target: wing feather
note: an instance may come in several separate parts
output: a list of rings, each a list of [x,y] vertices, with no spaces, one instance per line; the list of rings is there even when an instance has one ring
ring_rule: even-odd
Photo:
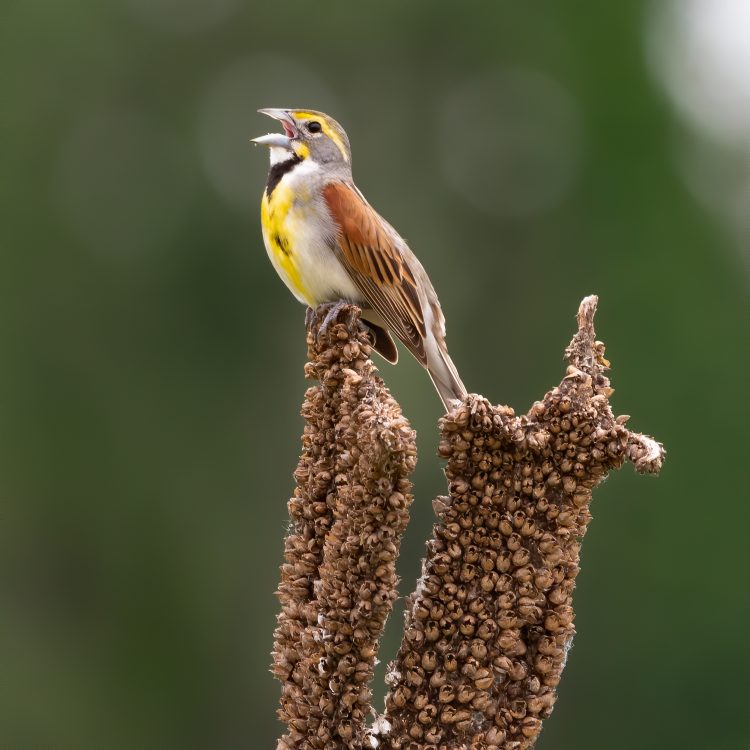
[[[340,182],[327,184],[323,192],[330,213],[337,227],[337,234],[334,248],[354,283],[374,310],[378,312],[391,330],[407,347],[422,364],[426,365],[424,339],[426,335],[425,320],[414,275],[400,250],[398,236],[364,199],[353,186]]]

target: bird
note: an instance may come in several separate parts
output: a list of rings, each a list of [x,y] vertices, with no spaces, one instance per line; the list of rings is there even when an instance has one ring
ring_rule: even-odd
[[[374,210],[353,181],[349,137],[335,119],[316,110],[268,108],[257,111],[278,121],[284,130],[251,139],[253,143],[270,147],[270,166],[261,204],[262,237],[271,263],[292,294],[311,309],[326,303],[353,303],[361,309],[361,318],[372,333],[374,349],[393,365],[399,360],[394,335],[429,373],[447,412],[468,393],[448,352],[445,340],[445,323],[439,300],[426,271],[400,234]]]

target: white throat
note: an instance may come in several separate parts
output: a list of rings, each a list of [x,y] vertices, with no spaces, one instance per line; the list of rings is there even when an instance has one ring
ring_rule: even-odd
[[[270,149],[270,162],[271,166],[293,159],[295,156],[294,152],[279,146],[272,146]]]

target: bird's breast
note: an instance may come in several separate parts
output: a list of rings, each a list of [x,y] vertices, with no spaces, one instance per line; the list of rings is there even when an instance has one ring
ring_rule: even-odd
[[[330,239],[335,233],[330,216],[313,186],[294,179],[293,172],[282,178],[270,194],[264,193],[261,209],[261,217],[264,241],[271,262],[279,275],[293,294],[300,302],[312,306],[342,298],[355,300],[359,293],[330,246]]]

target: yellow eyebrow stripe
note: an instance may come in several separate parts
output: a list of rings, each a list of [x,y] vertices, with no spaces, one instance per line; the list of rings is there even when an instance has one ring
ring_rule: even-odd
[[[330,128],[326,119],[320,115],[315,113],[300,111],[296,111],[293,113],[297,118],[304,119],[314,119],[321,123],[323,133],[333,141],[338,148],[346,162],[349,162],[349,156],[343,142],[338,134],[331,128]]]

